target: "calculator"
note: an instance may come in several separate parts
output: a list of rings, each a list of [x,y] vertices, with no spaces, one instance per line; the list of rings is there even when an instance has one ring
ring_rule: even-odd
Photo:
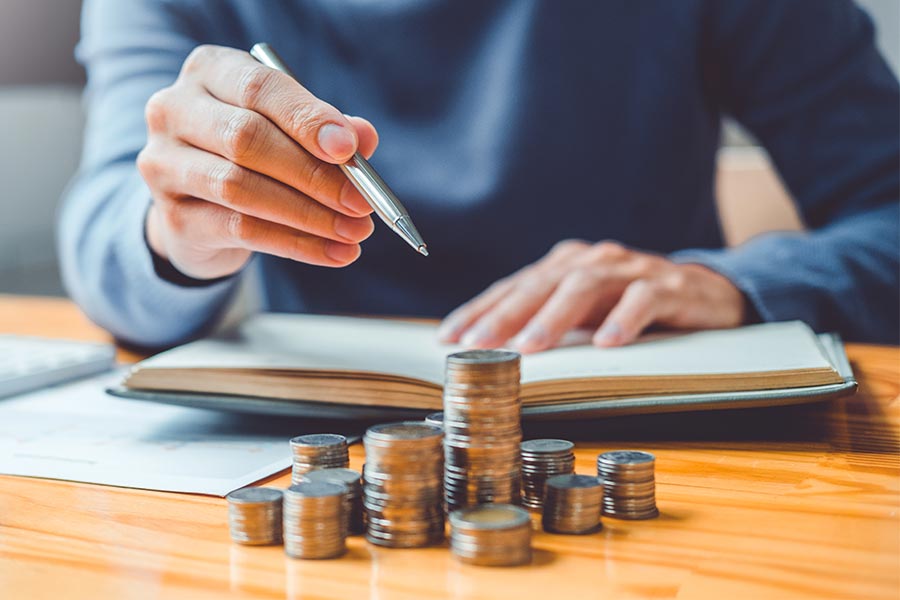
[[[0,398],[16,395],[111,370],[115,364],[115,348],[112,344],[94,343],[28,336],[10,335],[0,335]]]

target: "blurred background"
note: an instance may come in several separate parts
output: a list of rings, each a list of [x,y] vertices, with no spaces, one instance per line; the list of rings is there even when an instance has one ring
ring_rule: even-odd
[[[61,194],[78,165],[83,121],[80,98],[85,75],[72,56],[78,38],[80,0],[0,0],[0,181],[0,293],[64,295],[57,268],[54,235],[55,214]],[[719,167],[720,220],[728,243],[736,244],[763,230],[792,229],[802,226],[776,175],[772,173],[765,154],[735,126],[729,124],[724,138]],[[900,0],[858,0],[877,23],[879,45],[896,73],[900,65]]]

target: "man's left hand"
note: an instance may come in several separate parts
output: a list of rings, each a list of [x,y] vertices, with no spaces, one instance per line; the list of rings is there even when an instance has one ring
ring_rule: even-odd
[[[632,250],[612,242],[589,243],[569,239],[558,244],[543,258],[492,285],[478,296],[456,309],[444,319],[439,332],[442,341],[477,348],[511,347],[527,354],[554,347],[568,331],[578,328],[594,328],[593,344],[604,347],[625,345],[633,341],[650,325],[672,328],[697,329],[727,328],[740,325],[745,321],[747,309],[745,296],[729,279],[705,267],[694,264],[678,264],[658,255]]]

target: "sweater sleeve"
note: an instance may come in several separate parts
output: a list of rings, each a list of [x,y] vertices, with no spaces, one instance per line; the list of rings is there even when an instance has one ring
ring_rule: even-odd
[[[748,297],[764,320],[802,319],[818,331],[839,331],[846,339],[896,344],[900,335],[900,115],[900,95],[897,80],[874,46],[872,22],[864,12],[847,0],[798,0],[772,3],[732,1],[708,3],[705,66],[711,88],[725,110],[747,127],[763,143],[808,225],[808,233],[767,233],[733,249],[696,249],[674,253],[675,261],[701,263],[729,277]]]
[[[150,192],[137,171],[135,160],[146,140],[144,106],[151,95],[174,81],[186,56],[198,42],[189,17],[168,1],[148,0],[87,0],[82,13],[82,39],[76,51],[89,76],[86,92],[87,125],[81,166],[65,196],[58,222],[58,242],[63,278],[69,293],[91,319],[123,341],[149,347],[170,345],[200,334],[217,317],[235,286],[236,277],[206,285],[182,285],[160,276],[144,237],[144,219],[151,200]]]

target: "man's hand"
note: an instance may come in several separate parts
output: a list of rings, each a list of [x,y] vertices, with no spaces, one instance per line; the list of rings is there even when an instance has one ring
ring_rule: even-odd
[[[152,96],[146,106],[148,142],[138,157],[137,165],[154,198],[146,222],[146,235],[151,248],[187,275],[202,279],[224,276],[240,270],[254,250],[316,265],[336,267],[349,265],[360,256],[360,243],[373,232],[370,207],[336,165],[347,160],[358,148],[365,157],[373,154],[378,142],[376,130],[363,118],[343,116],[337,109],[313,96],[291,77],[259,64],[246,52],[215,46],[200,46],[186,59],[176,83]]]
[[[507,345],[526,353],[541,351],[555,346],[566,332],[576,328],[598,328],[593,337],[593,344],[603,347],[624,345],[634,341],[643,330],[653,324],[675,328],[706,329],[738,326],[745,321],[746,301],[742,293],[725,277],[700,265],[676,264],[660,256],[631,250],[612,242],[591,243],[571,240],[559,243],[542,259],[499,281],[446,317],[439,332],[442,341],[478,348],[489,348]]]

